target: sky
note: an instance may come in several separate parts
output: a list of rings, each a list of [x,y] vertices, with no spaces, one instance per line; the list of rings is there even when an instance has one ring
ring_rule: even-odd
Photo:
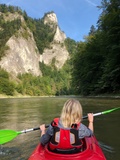
[[[97,6],[100,6],[102,0],[0,0],[0,4],[4,4],[16,6],[20,7],[23,11],[27,11],[26,12],[29,17],[38,19],[43,17],[45,13],[52,11],[56,14],[58,22],[58,24],[60,28],[66,35],[68,37],[76,41],[82,41],[84,40],[84,36],[87,36],[90,30],[90,28],[93,24],[96,28],[98,19],[101,13],[101,10],[98,9]]]

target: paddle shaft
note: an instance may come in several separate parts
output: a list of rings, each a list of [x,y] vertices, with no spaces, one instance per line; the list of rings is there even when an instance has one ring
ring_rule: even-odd
[[[29,132],[33,131],[40,130],[40,127],[36,127],[36,128],[27,129],[22,131],[7,130],[0,130],[0,145],[4,144],[10,141],[20,134]],[[107,114],[119,109],[120,109],[120,107],[112,109],[97,113],[93,114],[93,116],[98,116],[103,114]],[[88,117],[89,116],[84,116],[83,119],[87,119]],[[44,126],[47,128],[50,126],[48,125]]]
[[[36,128],[27,129],[19,132],[24,133],[25,133],[33,131],[40,130],[40,127],[36,127]],[[98,116],[102,114],[102,112],[98,113],[93,114],[93,116]],[[83,119],[87,119],[88,117],[89,116],[84,116]],[[48,128],[49,126],[50,125],[46,125],[45,128]]]
[[[93,114],[94,117],[97,116],[110,113],[116,110],[120,109],[120,107],[116,108],[115,108],[101,112],[100,112]],[[84,116],[83,119],[87,119],[88,117],[89,116]]]
[[[40,127],[35,127],[37,128],[33,128],[20,131],[21,135],[23,133],[25,133],[33,131],[40,130]],[[48,128],[49,126],[50,125],[45,125],[45,128]]]
[[[120,109],[120,107],[116,108],[115,108],[101,112],[95,113],[93,115],[94,117],[97,116],[104,114],[107,114],[119,109]],[[41,128],[39,127],[35,127],[37,128],[27,129],[19,132],[24,133],[25,133],[33,131],[38,130]],[[83,119],[87,119],[88,118],[87,114],[86,116],[83,116]],[[46,125],[45,128],[48,128],[49,126],[50,125]]]
[[[102,112],[97,113],[93,114],[94,118],[96,116],[102,115]],[[89,117],[87,115],[83,117],[83,119],[87,119]]]
[[[26,129],[19,132],[19,133],[23,134],[21,133],[25,133],[33,131],[40,130],[40,127],[35,127],[37,128]],[[97,113],[93,114],[93,116],[97,116],[102,114],[100,113]],[[84,116],[83,119],[87,119],[88,117],[89,116]],[[49,126],[50,125],[45,125],[45,128],[48,128]]]

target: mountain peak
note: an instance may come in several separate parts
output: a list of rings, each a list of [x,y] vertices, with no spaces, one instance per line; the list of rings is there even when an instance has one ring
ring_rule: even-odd
[[[50,23],[54,24],[52,23],[57,24],[58,24],[58,22],[56,14],[54,12],[50,12],[46,14],[45,13],[44,20],[44,24],[52,24]]]

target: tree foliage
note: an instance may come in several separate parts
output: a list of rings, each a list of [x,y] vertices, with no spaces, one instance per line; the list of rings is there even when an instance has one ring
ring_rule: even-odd
[[[21,21],[18,19],[11,21],[7,22],[4,20],[2,14],[0,17],[0,29],[1,27],[0,34],[0,61],[1,59],[5,54],[5,51],[9,48],[6,44],[10,37],[14,35],[15,35],[15,34],[19,29],[21,25]]]
[[[34,95],[38,96],[49,95],[57,95],[70,94],[70,84],[68,80],[71,78],[69,72],[66,72],[70,69],[68,68],[69,64],[66,64],[62,69],[58,71],[54,65],[54,70],[52,67],[48,66],[47,67],[44,63],[40,63],[40,67],[43,74],[43,76],[41,77],[36,77],[30,74],[26,74],[20,75],[18,77],[21,81],[22,82],[18,84],[16,88],[17,92],[22,93],[20,94],[25,94],[33,96]]]
[[[15,86],[14,83],[9,80],[9,74],[4,70],[0,68],[0,94],[12,95],[11,96],[14,94],[14,90]]]
[[[49,48],[50,44],[50,41],[51,43],[54,37],[55,32],[54,31],[48,24],[44,24],[44,20],[43,18],[41,19],[33,19],[27,16],[26,12],[24,12],[24,19],[25,19],[28,26],[31,30],[33,33],[36,43],[38,49],[41,54],[43,53],[44,48]]]
[[[87,95],[91,94],[110,93],[119,93],[120,91],[120,19],[119,14],[120,16],[120,10],[119,6],[120,6],[119,0],[102,0],[102,4],[99,8],[103,9],[103,11],[99,18],[98,23],[98,28],[95,33],[91,36],[91,34],[88,36],[85,42],[79,44],[79,46],[77,50],[77,53],[74,58],[73,77],[73,82],[75,89],[76,90],[78,94],[82,94]]]

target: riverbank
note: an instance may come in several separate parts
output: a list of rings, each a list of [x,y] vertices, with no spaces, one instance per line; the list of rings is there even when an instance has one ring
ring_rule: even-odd
[[[7,98],[28,98],[41,97],[57,97],[52,95],[50,96],[36,96],[24,95],[20,95],[22,94],[12,96],[8,95],[0,94],[0,99]]]
[[[113,95],[109,94],[105,95],[98,95],[94,96],[93,95],[91,96],[74,95],[64,95],[56,96],[52,95],[46,96],[35,96],[25,95],[19,94],[12,96],[1,94],[0,95],[0,99],[7,98],[32,98],[36,97],[34,98],[39,97],[69,97],[67,98],[72,97],[77,97],[92,98],[111,98],[120,99],[120,95]]]
[[[8,95],[0,94],[0,98],[19,98],[30,97],[32,96],[26,95],[21,95],[21,94],[13,96]]]

